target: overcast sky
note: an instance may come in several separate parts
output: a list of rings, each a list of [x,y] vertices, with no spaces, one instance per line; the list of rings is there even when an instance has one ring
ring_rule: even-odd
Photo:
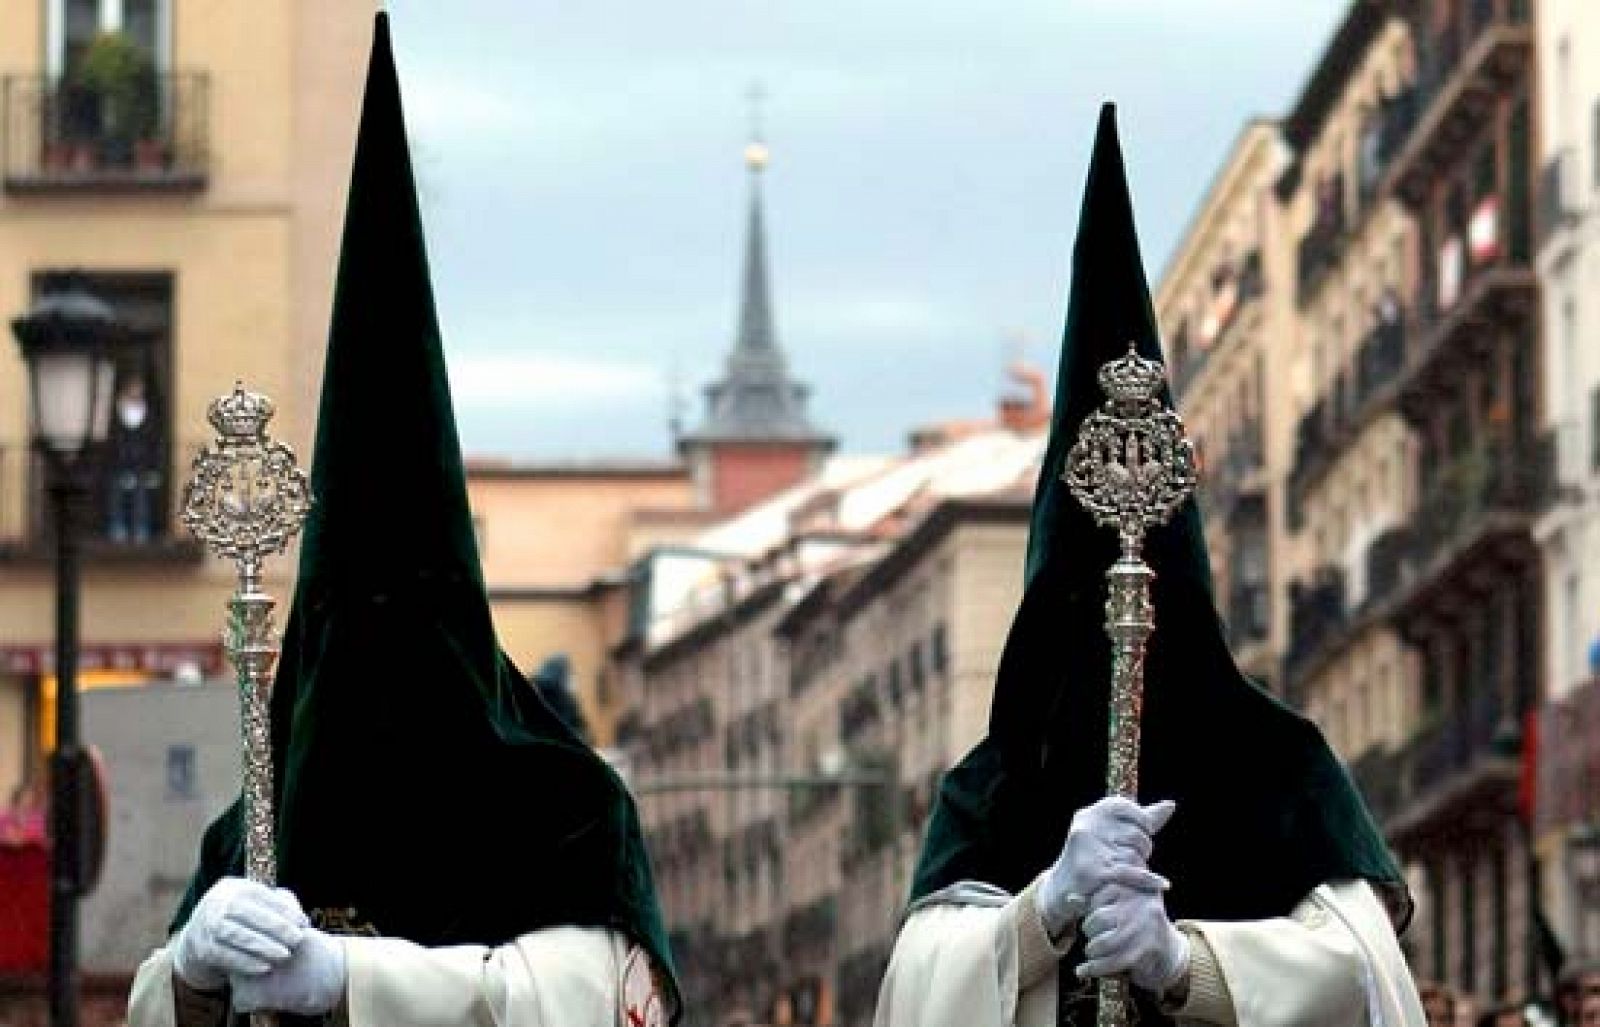
[[[779,337],[798,376],[814,386],[813,415],[852,451],[896,450],[914,424],[989,412],[1018,337],[1033,360],[1053,366],[1064,307],[1071,239],[1098,103],[1116,100],[1149,273],[1155,278],[1225,152],[1250,116],[1281,113],[1295,97],[1348,0],[680,0],[389,0],[462,438],[468,451],[557,459],[666,456],[669,397],[675,377],[691,424],[702,413],[700,386],[718,373],[733,334],[748,187],[740,153],[749,133],[749,86],[761,82],[772,162],[766,177],[767,221]]]

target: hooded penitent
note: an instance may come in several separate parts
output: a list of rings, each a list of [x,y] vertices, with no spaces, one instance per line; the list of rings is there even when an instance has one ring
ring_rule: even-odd
[[[1105,794],[1111,654],[1105,631],[1106,570],[1118,555],[1116,532],[1096,526],[1059,477],[1082,420],[1104,401],[1095,376],[1102,364],[1125,355],[1131,340],[1143,357],[1160,361],[1161,351],[1140,256],[1112,107],[1102,112],[1080,218],[1051,433],[1032,514],[1023,597],[1001,659],[987,736],[944,778],[912,889],[916,899],[965,878],[1019,891],[1057,858],[1074,812]],[[1142,800],[1175,799],[1177,813],[1157,837],[1152,867],[1173,881],[1167,907],[1174,918],[1251,919],[1285,915],[1320,882],[1363,877],[1406,908],[1402,876],[1359,794],[1315,726],[1268,695],[1236,669],[1215,607],[1199,512],[1192,498],[1146,538],[1144,557],[1157,574],[1152,591],[1156,628],[1147,651],[1140,786]]]
[[[590,737],[586,721],[571,686],[571,662],[567,655],[559,653],[546,658],[529,680],[545,702],[565,725],[584,741],[589,743]]]
[[[647,948],[670,974],[671,964],[634,805],[620,778],[543,703],[496,642],[473,532],[386,20],[379,14],[358,137],[322,389],[312,474],[315,505],[308,521],[271,706],[280,883],[295,892],[307,910],[344,912],[380,933],[427,945],[498,944],[549,925],[614,927]],[[243,872],[238,804],[207,830],[198,871],[173,925],[182,926],[198,897],[220,876]]]

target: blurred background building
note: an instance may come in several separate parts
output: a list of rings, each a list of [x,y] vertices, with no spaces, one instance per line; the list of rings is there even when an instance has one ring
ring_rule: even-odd
[[[1404,944],[1435,1024],[1523,1023],[1531,1002],[1600,1014],[1600,479],[1600,220],[1600,9],[1587,0],[1353,0],[1287,109],[1243,125],[1158,282],[1156,301],[1176,397],[1202,455],[1202,506],[1221,610],[1242,666],[1324,727],[1407,866],[1418,907]],[[1019,363],[992,415],[913,428],[901,453],[837,454],[780,342],[759,142],[747,149],[748,215],[728,357],[694,425],[671,427],[671,458],[581,462],[468,459],[468,485],[498,631],[524,671],[561,652],[594,739],[635,787],[693,1024],[868,1024],[938,779],[984,732],[995,671],[1020,590],[1028,513],[1049,417],[1047,376]],[[120,367],[116,425],[97,472],[84,592],[85,731],[108,767],[109,862],[84,912],[84,964],[118,986],[162,929],[202,824],[233,791],[233,702],[217,639],[232,569],[205,560],[173,523],[178,487],[204,432],[203,407],[240,376],[279,401],[277,432],[306,458],[369,14],[302,1],[265,10],[171,0],[32,0],[0,9],[0,310],[22,314],[52,272],[76,269],[139,335]],[[27,433],[25,374],[13,348],[0,345],[0,800],[0,867],[42,839],[36,799],[53,733],[50,535]],[[268,590],[288,600],[291,562],[269,564]],[[0,1021],[17,1002],[0,972]]]
[[[107,761],[113,809],[107,872],[84,914],[83,966],[112,974],[114,1000],[123,998],[132,953],[161,937],[174,895],[172,878],[193,858],[197,826],[237,787],[212,750],[231,741],[236,711],[220,722],[212,689],[176,686],[223,675],[220,634],[233,568],[206,559],[174,520],[191,455],[209,438],[205,406],[240,378],[277,400],[276,434],[307,455],[371,13],[353,5],[338,11],[308,0],[259,7],[166,0],[27,0],[0,8],[0,308],[7,320],[25,313],[53,273],[74,270],[137,336],[119,360],[110,439],[95,465],[86,525],[80,684],[87,690],[128,688],[127,694],[86,699],[84,723]],[[41,795],[44,760],[54,738],[51,541],[41,464],[30,449],[28,379],[15,344],[0,345],[0,801]],[[267,589],[286,600],[292,585],[292,557],[269,562]]]

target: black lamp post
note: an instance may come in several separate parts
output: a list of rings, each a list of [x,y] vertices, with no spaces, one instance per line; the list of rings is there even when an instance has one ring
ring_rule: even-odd
[[[50,909],[50,1024],[54,1027],[77,1027],[77,939],[78,901],[84,889],[85,835],[82,813],[89,767],[79,736],[77,681],[79,582],[79,558],[76,516],[87,492],[87,456],[107,435],[115,374],[114,350],[124,335],[109,306],[86,291],[79,275],[58,275],[49,279],[31,311],[11,322],[28,369],[31,389],[33,442],[41,452],[52,503],[56,564],[56,742],[50,765],[51,904]]]

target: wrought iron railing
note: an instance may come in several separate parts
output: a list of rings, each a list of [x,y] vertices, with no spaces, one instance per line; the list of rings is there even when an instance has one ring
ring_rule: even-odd
[[[1286,667],[1291,677],[1297,676],[1331,639],[1344,630],[1349,618],[1344,572],[1335,565],[1323,565],[1316,570],[1309,582],[1294,581],[1289,586],[1290,639],[1286,656]]]
[[[127,188],[194,190],[204,187],[210,167],[209,138],[209,77],[196,71],[154,74],[131,89],[113,94],[58,77],[35,75],[9,75],[0,81],[0,124],[3,128],[3,181],[10,191]]]
[[[1526,513],[1536,509],[1541,493],[1541,476],[1547,473],[1541,466],[1536,446],[1510,446],[1503,444],[1481,444],[1451,459],[1426,482],[1415,520],[1416,559],[1424,565],[1445,547],[1462,539],[1480,524],[1486,516],[1499,512]]]
[[[1491,679],[1475,682],[1467,701],[1416,734],[1406,748],[1407,771],[1409,797],[1416,798],[1447,784],[1454,776],[1487,758],[1515,758],[1520,751],[1521,741],[1516,722],[1500,693],[1496,682]]]
[[[1404,765],[1399,754],[1382,745],[1373,745],[1348,765],[1349,772],[1360,790],[1373,816],[1381,824],[1392,816],[1399,809],[1404,787],[1403,775]]]
[[[209,439],[173,441],[163,435],[136,453],[112,451],[109,446],[84,458],[87,493],[79,518],[80,537],[91,558],[168,554],[186,557],[198,552],[193,539],[177,520],[178,476],[185,472],[191,459]],[[54,527],[49,504],[44,454],[22,442],[0,442],[0,554],[30,557],[43,556],[52,544]]]
[[[1320,211],[1316,221],[1301,239],[1297,249],[1297,283],[1299,300],[1303,305],[1328,272],[1337,264],[1346,233],[1346,223],[1342,182],[1338,179],[1331,188],[1332,201]]]
[[[1230,590],[1229,596],[1227,626],[1230,644],[1237,646],[1263,641],[1268,638],[1270,630],[1270,589],[1268,583],[1259,581],[1235,584]]]

